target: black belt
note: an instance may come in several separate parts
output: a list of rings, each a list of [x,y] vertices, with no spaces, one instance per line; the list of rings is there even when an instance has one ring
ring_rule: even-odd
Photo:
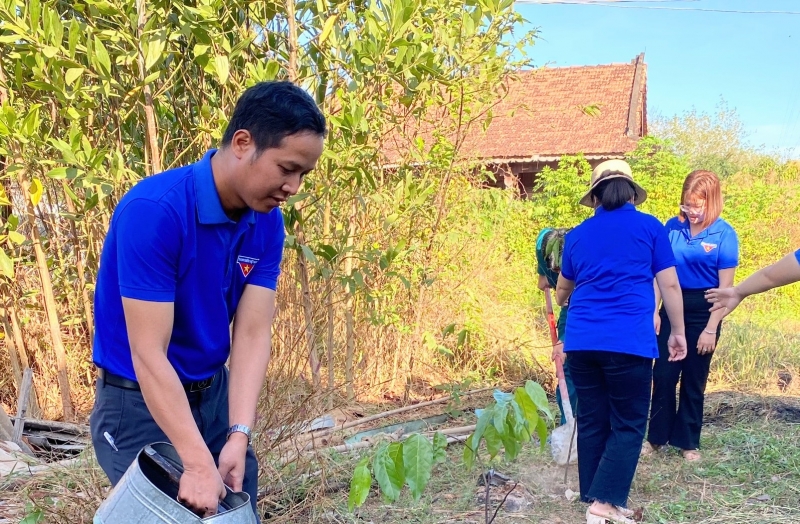
[[[127,379],[123,377],[106,371],[101,368],[98,368],[100,378],[108,385],[124,389],[139,391],[141,390],[140,386],[138,382]],[[184,390],[188,393],[195,393],[209,388],[213,384],[215,375],[206,379],[182,384]]]

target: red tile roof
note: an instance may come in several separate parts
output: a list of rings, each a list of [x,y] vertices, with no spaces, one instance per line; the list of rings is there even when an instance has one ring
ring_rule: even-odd
[[[638,138],[646,134],[646,68],[641,55],[631,63],[557,68],[545,68],[518,72],[508,79],[507,95],[493,108],[493,119],[485,132],[481,125],[474,125],[468,130],[459,154],[463,158],[481,159],[489,163],[497,163],[542,160],[567,154],[583,153],[591,158],[620,156],[634,149]],[[396,163],[400,158],[400,152],[406,150],[417,136],[430,143],[432,126],[415,122],[406,122],[402,131],[390,134],[384,149],[388,163]],[[637,63],[641,64],[637,93],[632,97]],[[593,112],[588,106],[595,106],[600,112]]]

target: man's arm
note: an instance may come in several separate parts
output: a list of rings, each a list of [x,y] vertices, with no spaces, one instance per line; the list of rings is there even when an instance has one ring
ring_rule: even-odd
[[[146,404],[155,421],[175,447],[184,465],[184,473],[181,478],[178,499],[203,517],[215,514],[219,500],[225,496],[225,489],[211,454],[204,441],[193,418],[186,394],[175,370],[167,358],[167,350],[172,331],[174,318],[174,304],[170,302],[153,302],[122,297],[122,301],[134,368]]]
[[[271,334],[275,305],[275,290],[255,285],[247,285],[237,308],[234,322],[230,366],[229,397],[229,425],[240,424],[253,428],[257,404],[271,356]],[[234,432],[220,454],[219,470],[226,483],[237,491],[241,491],[244,474],[244,464],[247,447],[247,437],[242,433]]]
[[[751,295],[761,293],[774,288],[800,281],[800,262],[795,253],[790,253],[777,262],[756,272],[735,287],[717,288],[706,291],[705,298],[715,305],[710,309],[713,313],[720,310],[723,311],[722,317],[726,316],[736,308],[743,299]]]

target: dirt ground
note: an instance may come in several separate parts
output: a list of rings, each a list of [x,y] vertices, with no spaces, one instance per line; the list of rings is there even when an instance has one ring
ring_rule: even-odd
[[[697,463],[685,463],[676,450],[669,450],[641,459],[632,490],[629,507],[643,509],[642,523],[765,523],[778,524],[800,522],[800,397],[758,397],[729,392],[717,392],[707,395],[702,445],[703,459]],[[265,494],[261,502],[267,522],[427,524],[441,523],[484,524],[494,515],[498,502],[517,484],[492,522],[498,524],[525,523],[560,524],[585,522],[585,505],[566,496],[578,491],[576,466],[570,466],[564,483],[564,468],[554,465],[548,450],[540,451],[537,445],[527,445],[515,462],[497,460],[490,466],[511,479],[506,485],[490,488],[488,513],[484,502],[485,488],[477,483],[486,468],[467,471],[461,461],[463,445],[450,444],[447,462],[436,466],[430,485],[421,499],[415,503],[406,488],[397,502],[387,505],[374,487],[364,506],[351,513],[347,511],[348,482],[360,453],[327,453],[305,463],[280,469],[275,461],[263,460],[262,484]],[[89,523],[95,509],[107,492],[107,483],[90,456],[78,466],[29,479],[5,483],[0,489],[0,523]],[[468,398],[458,407],[465,414],[448,422],[451,427],[474,423],[473,408],[487,405],[490,393]],[[437,405],[376,422],[375,427],[443,413],[445,406]],[[347,412],[370,413],[368,406],[355,407]]]

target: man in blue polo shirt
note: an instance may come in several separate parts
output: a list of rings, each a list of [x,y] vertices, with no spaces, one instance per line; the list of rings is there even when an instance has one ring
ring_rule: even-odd
[[[141,180],[122,199],[115,210],[102,253],[95,295],[96,324],[93,359],[99,369],[95,405],[90,419],[93,443],[99,463],[114,485],[118,482],[141,448],[156,441],[169,441],[175,446],[184,466],[177,499],[201,516],[213,515],[225,491],[223,483],[249,494],[255,511],[258,465],[249,440],[256,408],[271,353],[271,327],[285,232],[279,205],[297,192],[303,177],[314,168],[322,151],[326,128],[325,119],[308,93],[288,82],[262,82],[246,90],[236,105],[219,150],[209,151],[199,162]],[[224,366],[230,356],[230,370]]]

